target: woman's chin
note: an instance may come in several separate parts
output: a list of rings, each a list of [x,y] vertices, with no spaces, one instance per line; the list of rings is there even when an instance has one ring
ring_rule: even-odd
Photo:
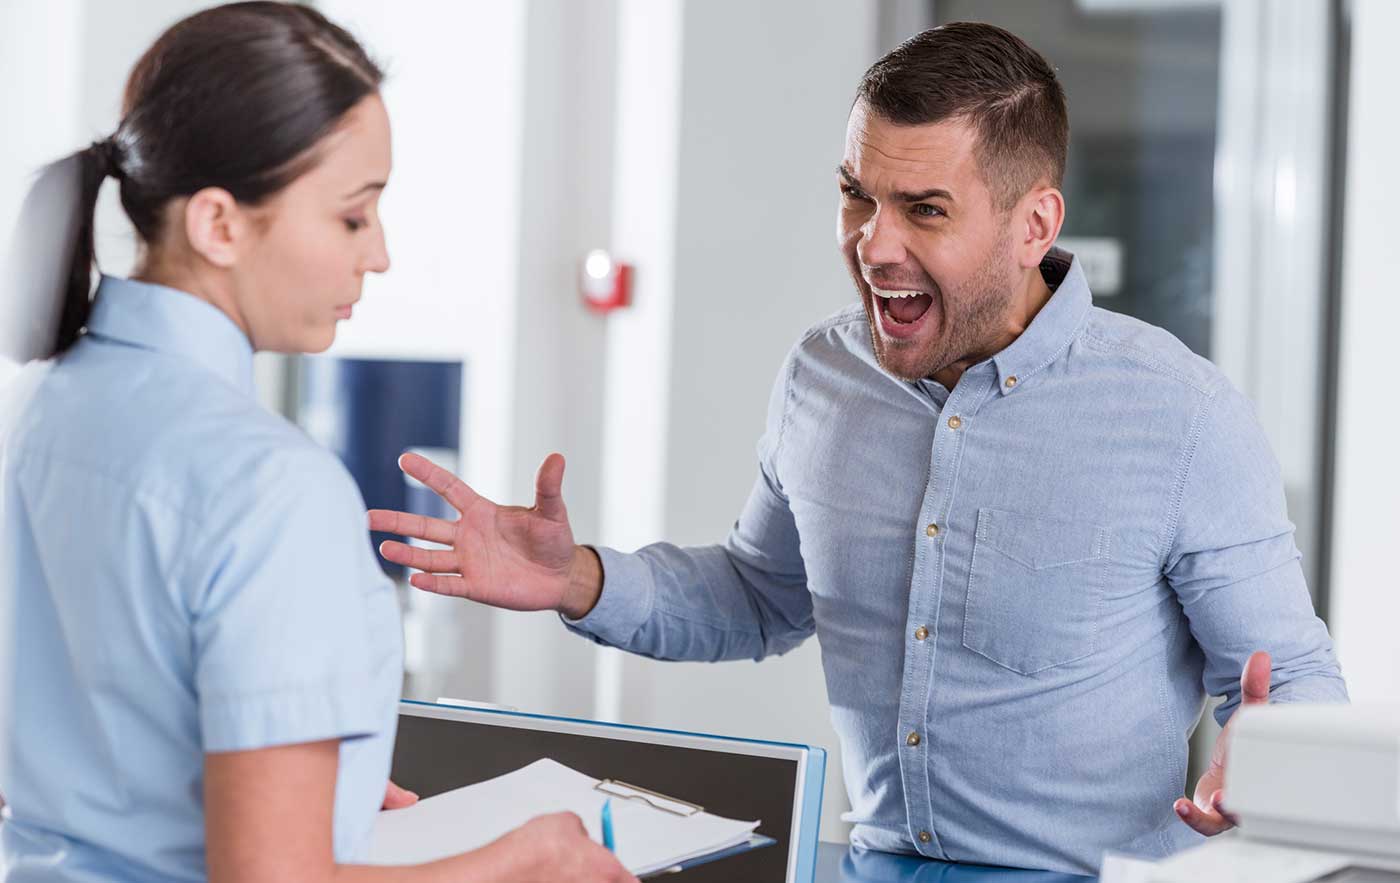
[[[286,346],[278,348],[280,352],[291,354],[302,354],[313,355],[323,353],[331,347],[336,337],[337,326],[334,322],[326,325],[306,329],[303,334],[299,335]]]
[[[319,354],[324,352],[330,348],[334,342],[336,334],[336,327],[333,325],[314,336],[301,351],[307,354]]]

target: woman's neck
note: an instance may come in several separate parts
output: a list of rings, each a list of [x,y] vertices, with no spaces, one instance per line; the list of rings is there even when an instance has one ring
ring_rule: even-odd
[[[138,261],[131,275],[132,280],[159,285],[181,291],[206,302],[223,312],[246,336],[250,336],[248,327],[238,306],[231,282],[223,272],[211,268],[196,266],[194,262],[164,259],[160,256],[147,252]]]

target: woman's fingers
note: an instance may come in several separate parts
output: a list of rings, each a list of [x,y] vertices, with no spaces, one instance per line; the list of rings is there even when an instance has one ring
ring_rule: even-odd
[[[387,560],[413,569],[435,573],[457,573],[461,564],[455,552],[448,550],[425,549],[396,541],[386,541],[380,544],[380,554]]]
[[[456,524],[445,520],[392,510],[376,510],[369,510],[369,524],[371,530],[411,537],[431,542],[450,545],[455,541]]]
[[[381,809],[389,810],[406,808],[418,802],[419,796],[415,793],[403,788],[392,781],[388,781],[386,788],[386,793]]]

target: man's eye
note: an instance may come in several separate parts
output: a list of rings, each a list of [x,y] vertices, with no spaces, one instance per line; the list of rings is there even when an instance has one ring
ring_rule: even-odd
[[[912,209],[915,214],[921,217],[935,217],[944,215],[944,213],[939,207],[928,204],[920,203],[914,205]]]
[[[842,194],[848,197],[856,199],[864,199],[867,197],[861,191],[849,185],[842,185],[840,189]]]
[[[352,233],[357,232],[365,227],[368,223],[364,219],[352,218],[348,218],[344,220],[346,228]]]

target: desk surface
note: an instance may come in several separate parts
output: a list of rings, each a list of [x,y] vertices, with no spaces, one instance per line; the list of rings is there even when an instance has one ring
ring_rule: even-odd
[[[820,843],[814,883],[903,883],[908,880],[917,883],[1092,883],[1097,878],[1051,872],[951,864],[913,857],[851,849],[840,844]]]

